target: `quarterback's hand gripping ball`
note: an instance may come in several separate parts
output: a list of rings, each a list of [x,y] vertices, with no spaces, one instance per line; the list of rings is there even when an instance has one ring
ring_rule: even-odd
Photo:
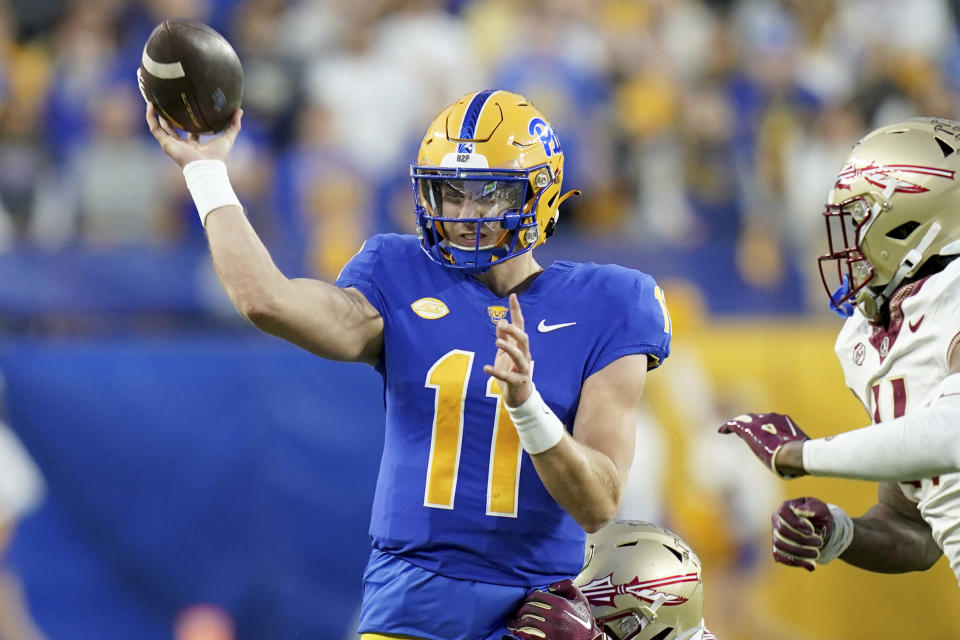
[[[535,591],[527,597],[513,619],[507,625],[513,637],[522,640],[595,640],[603,635],[593,618],[587,600],[571,580],[567,579],[550,586],[548,591]]]
[[[775,474],[782,478],[796,477],[780,473],[774,464],[776,456],[780,448],[790,442],[798,441],[802,442],[810,438],[787,415],[775,413],[765,413],[761,414],[744,414],[725,422],[718,430],[722,434],[734,433],[746,442],[755,455]]]
[[[834,518],[826,503],[811,497],[806,497],[784,501],[771,517],[772,531],[772,554],[775,561],[781,564],[803,568],[809,571],[814,571],[822,550],[830,539],[834,528]]]
[[[199,22],[181,19],[167,19],[155,28],[146,42],[137,74],[140,91],[145,101],[153,105],[161,116],[176,127],[191,134],[216,133],[224,130],[232,123],[234,114],[241,105],[243,90],[243,69],[236,52],[225,38],[207,25]]]

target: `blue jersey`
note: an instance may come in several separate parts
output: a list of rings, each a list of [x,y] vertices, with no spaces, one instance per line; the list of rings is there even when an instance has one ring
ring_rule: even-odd
[[[497,297],[472,276],[437,266],[422,251],[416,237],[380,234],[369,239],[341,273],[336,285],[359,289],[384,319],[384,346],[377,369],[385,379],[386,427],[384,448],[373,507],[370,532],[375,548],[397,555],[425,569],[449,577],[516,586],[542,585],[577,574],[582,565],[585,532],[547,492],[505,411],[497,381],[481,370],[495,358],[495,322],[507,316],[508,299]],[[569,431],[573,425],[584,380],[613,361],[629,354],[648,354],[650,368],[659,365],[669,354],[670,324],[661,292],[649,275],[617,266],[554,262],[519,297],[534,363],[533,378],[541,395]]]

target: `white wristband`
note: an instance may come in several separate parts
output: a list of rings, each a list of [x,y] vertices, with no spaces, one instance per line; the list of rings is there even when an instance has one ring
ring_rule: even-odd
[[[841,508],[832,504],[827,504],[834,520],[834,528],[829,540],[825,544],[816,560],[817,564],[826,564],[838,557],[849,547],[853,539],[854,527],[854,523],[847,513]]]
[[[241,206],[229,180],[225,163],[219,160],[206,159],[193,161],[184,166],[183,171],[187,185],[199,214],[201,222],[205,228],[206,219],[210,212],[218,208],[232,205]]]
[[[505,407],[518,433],[521,446],[530,454],[537,454],[545,451],[556,445],[563,437],[565,429],[562,423],[544,401],[534,386],[529,398],[517,407]]]

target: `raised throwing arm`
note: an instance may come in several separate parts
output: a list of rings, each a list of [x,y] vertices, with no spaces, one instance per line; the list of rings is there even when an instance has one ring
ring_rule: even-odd
[[[237,310],[260,329],[289,341],[322,357],[337,360],[376,363],[382,347],[383,321],[377,310],[356,289],[342,289],[330,283],[309,279],[289,279],[279,270],[244,214],[227,177],[225,161],[241,128],[242,111],[238,110],[228,128],[221,134],[203,143],[195,134],[183,139],[148,103],[146,118],[150,131],[167,154],[183,168],[186,179],[206,230],[214,265],[220,281]]]

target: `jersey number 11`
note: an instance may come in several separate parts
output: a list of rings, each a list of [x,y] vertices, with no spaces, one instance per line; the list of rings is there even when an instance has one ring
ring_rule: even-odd
[[[424,500],[424,505],[432,508],[453,509],[458,475],[463,431],[466,394],[475,354],[469,351],[451,350],[435,362],[427,373],[425,386],[435,390],[435,407]],[[491,376],[487,381],[486,395],[497,399],[497,406],[492,434],[487,487],[486,514],[491,516],[516,517],[522,451],[517,433],[504,405],[498,381]]]

